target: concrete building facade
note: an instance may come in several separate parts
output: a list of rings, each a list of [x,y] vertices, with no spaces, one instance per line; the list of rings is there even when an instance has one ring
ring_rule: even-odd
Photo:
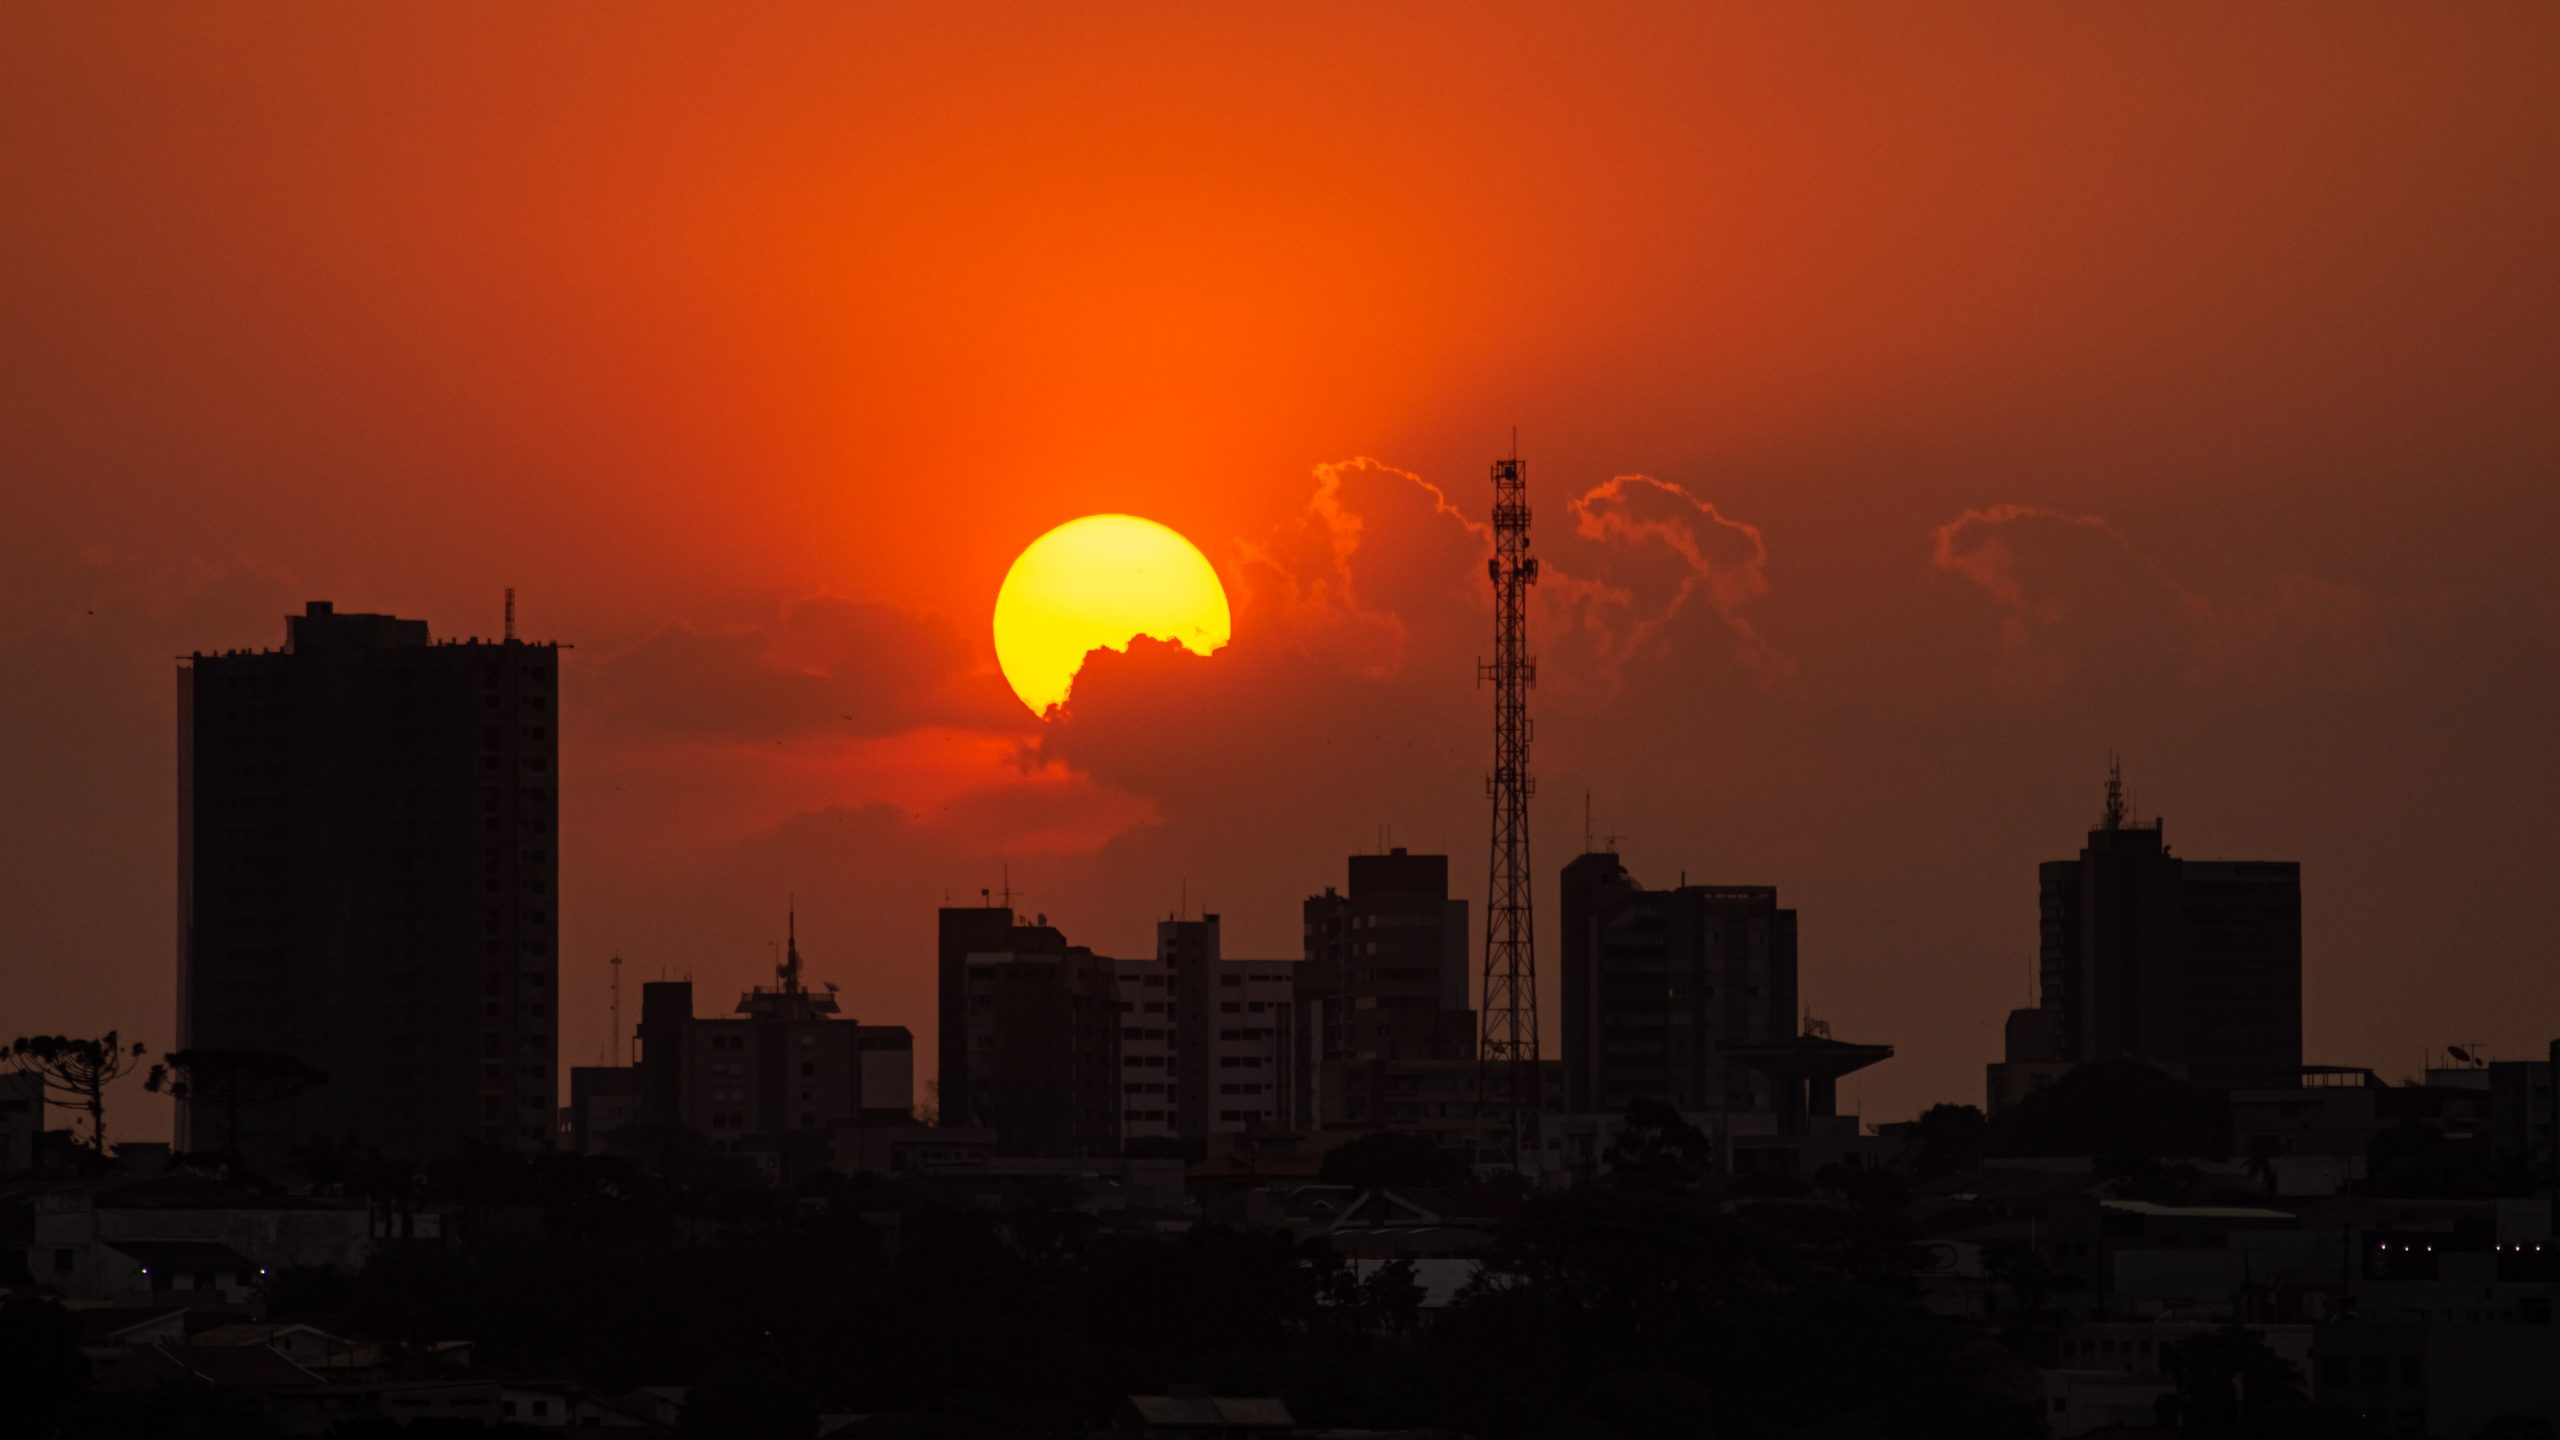
[[[2161,820],[2135,821],[2125,809],[2120,784],[2111,778],[2105,814],[2077,858],[2039,866],[2038,1004],[2011,1017],[2004,1060],[1993,1066],[1986,1087],[1995,1110],[2031,1092],[2034,1080],[2091,1060],[2137,1057],[2207,1090],[2223,1091],[2296,1072],[2302,1064],[2300,866],[2294,861],[2186,861],[2169,852]]]
[[[470,1139],[519,1149],[549,1145],[557,1127],[558,649],[517,640],[434,642],[424,621],[341,612],[315,601],[288,622],[282,649],[193,654],[177,670],[179,776],[178,1045],[282,1053],[322,1069],[329,1080],[295,1101],[246,1116],[241,1146],[253,1165],[276,1166],[292,1145],[318,1135],[416,1158]],[[177,1134],[182,1148],[214,1144],[219,1122],[181,1106]]]
[[[896,1128],[914,1125],[913,1036],[904,1026],[861,1024],[843,1015],[832,987],[812,991],[803,985],[795,932],[773,987],[756,986],[740,997],[733,1015],[697,1017],[690,980],[644,983],[638,1057],[630,1084],[617,1083],[610,1068],[580,1074],[588,1083],[575,1089],[595,1109],[572,1120],[572,1130],[594,1144],[611,1138],[604,1116],[630,1109],[644,1125],[678,1125],[700,1132],[724,1153],[776,1152],[786,1170],[821,1168],[833,1162],[834,1132],[850,1127]]]
[[[1615,1113],[1637,1100],[1661,1101],[1684,1113],[1771,1110],[1778,1098],[1771,1077],[1725,1052],[1786,1042],[1797,1034],[1797,914],[1778,905],[1774,887],[1684,885],[1648,891],[1630,875],[1614,853],[1582,855],[1564,867],[1560,911],[1563,1052],[1568,1108],[1577,1113]]]
[[[1116,962],[1083,947],[1069,946],[1044,922],[1027,927],[1009,924],[985,936],[991,940],[1023,939],[1038,948],[965,952],[961,957],[960,1064],[944,1066],[943,1123],[952,1125],[955,1101],[971,1124],[995,1131],[1002,1154],[1030,1156],[1095,1156],[1119,1153],[1124,1093],[1121,993]]]
[[[1295,1124],[1295,961],[1226,960],[1221,953],[1219,916],[1159,921],[1154,959],[1115,962],[1121,1015],[1122,1140],[1205,1140],[1254,1128]]]
[[[1068,948],[1062,934],[1044,921],[1026,925],[1008,905],[984,905],[973,907],[943,907],[938,914],[937,977],[937,1080],[933,1099],[939,1124],[965,1126],[982,1123],[973,1108],[981,1087],[973,1081],[968,1024],[968,961],[972,955],[1012,955],[1061,954]]]
[[[1303,1124],[1330,1126],[1366,1123],[1345,1109],[1348,1068],[1370,1071],[1403,1063],[1469,1061],[1475,1057],[1476,1015],[1468,1003],[1470,957],[1467,901],[1449,896],[1447,857],[1394,850],[1350,857],[1347,891],[1328,889],[1304,902],[1304,960],[1295,972],[1295,1018],[1299,1034],[1293,1110]],[[1373,1074],[1372,1090],[1385,1087],[1384,1075]]]

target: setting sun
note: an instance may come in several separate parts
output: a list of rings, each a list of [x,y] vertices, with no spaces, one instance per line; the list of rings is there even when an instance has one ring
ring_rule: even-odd
[[[1172,642],[1205,657],[1230,640],[1230,611],[1221,582],[1203,553],[1181,534],[1157,522],[1126,514],[1100,514],[1073,520],[1040,536],[1013,562],[996,600],[992,623],[999,664],[1016,694],[1034,713],[1044,715],[1065,701],[1086,656],[1097,648],[1125,649],[1139,635]]]

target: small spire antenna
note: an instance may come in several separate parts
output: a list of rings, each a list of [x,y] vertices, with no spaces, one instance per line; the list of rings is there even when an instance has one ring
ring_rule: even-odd
[[[616,953],[609,958],[611,973],[610,1005],[611,1029],[608,1039],[606,1061],[608,1066],[629,1064],[627,1042],[622,1023],[622,989],[621,982],[623,958]]]
[[[786,956],[777,969],[784,994],[798,994],[801,960],[796,944],[796,894],[787,900],[787,925]]]
[[[510,586],[505,589],[504,636],[505,642],[512,643],[517,640],[516,615],[516,592],[514,587]]]

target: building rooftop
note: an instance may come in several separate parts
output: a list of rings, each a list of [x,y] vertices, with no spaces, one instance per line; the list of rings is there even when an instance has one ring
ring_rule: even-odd
[[[109,1247],[137,1261],[145,1270],[189,1275],[245,1274],[259,1270],[254,1260],[219,1242],[199,1240],[118,1240],[107,1242]]]
[[[327,1383],[322,1377],[298,1365],[264,1344],[244,1345],[165,1345],[153,1347],[173,1364],[195,1378],[215,1385],[266,1389],[320,1387]]]
[[[1232,1397],[1153,1395],[1127,1395],[1126,1406],[1143,1425],[1212,1429],[1256,1428],[1289,1429],[1296,1423],[1284,1401],[1275,1397]]]

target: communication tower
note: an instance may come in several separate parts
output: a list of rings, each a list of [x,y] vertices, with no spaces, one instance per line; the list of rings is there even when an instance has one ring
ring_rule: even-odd
[[[1527,805],[1536,788],[1527,763],[1533,728],[1527,712],[1527,693],[1535,685],[1535,662],[1525,649],[1526,594],[1538,575],[1538,560],[1529,554],[1531,513],[1515,439],[1513,456],[1493,463],[1495,553],[1487,564],[1496,602],[1494,659],[1479,664],[1479,681],[1491,681],[1495,694],[1495,757],[1486,785],[1492,813],[1489,880],[1481,995],[1479,1095],[1486,1108],[1508,1110],[1517,1162],[1539,1109],[1539,1038]]]

